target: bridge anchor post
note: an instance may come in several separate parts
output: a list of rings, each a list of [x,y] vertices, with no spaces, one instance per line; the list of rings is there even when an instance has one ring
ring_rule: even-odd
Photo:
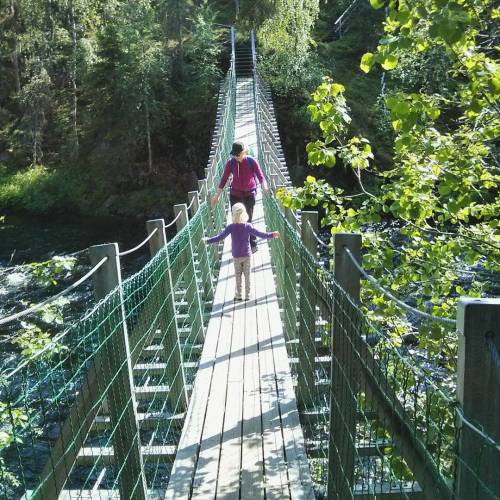
[[[357,394],[359,386],[359,368],[356,363],[356,354],[353,346],[360,345],[356,338],[360,333],[357,327],[360,323],[360,312],[357,306],[360,301],[360,274],[344,249],[348,248],[357,262],[361,262],[361,234],[337,233],[335,237],[335,247],[334,274],[336,282],[334,286],[334,299],[331,336],[331,383],[330,406],[330,424],[328,474],[328,498],[339,500],[352,497],[354,485],[354,468],[356,437]]]
[[[300,369],[298,373],[297,402],[299,410],[312,409],[317,398],[315,394],[316,390],[316,370],[315,361],[317,352],[315,343],[316,333],[316,310],[315,291],[309,269],[303,268],[300,273],[300,293],[299,306],[300,314],[299,333],[298,356]],[[312,211],[301,211],[301,237],[305,247],[316,260],[317,250],[317,243],[312,231],[317,231],[318,223],[318,212]],[[299,260],[304,263],[304,257]]]
[[[188,278],[185,282],[186,290],[186,299],[188,303],[188,313],[191,325],[191,330],[190,339],[195,343],[203,343],[204,337],[203,315],[205,310],[202,307],[198,286],[196,270],[194,263],[194,255],[191,236],[190,233],[188,237],[188,242],[183,253],[182,260],[183,265]],[[176,223],[177,231],[180,231],[189,221],[187,205],[185,204],[174,205],[174,213],[176,217],[178,216]]]
[[[203,242],[203,238],[205,235],[205,221],[203,217],[201,217],[201,230],[198,238],[196,237],[192,244],[196,249],[198,267],[201,273],[204,303],[212,300],[214,295],[213,284],[213,279],[207,245]],[[190,191],[188,194],[189,200],[191,207],[191,217],[194,217],[200,208],[199,202],[200,198],[198,191]]]
[[[458,349],[457,394],[464,417],[474,425],[478,424],[487,435],[498,443],[500,439],[500,382],[497,364],[500,350],[500,299],[487,299],[461,298],[458,305],[457,315]],[[458,427],[460,431],[455,491],[458,500],[486,497],[487,488],[500,498],[500,468],[499,451],[483,436],[469,426],[458,414]]]
[[[113,435],[114,462],[120,473],[119,484],[120,498],[128,498],[136,500],[146,500],[147,492],[141,448],[141,442],[136,409],[131,355],[124,303],[119,256],[118,244],[112,243],[89,247],[89,257],[93,267],[105,257],[106,261],[94,275],[95,292],[98,299],[102,299],[110,293],[116,295],[109,300],[115,306],[110,309],[110,316],[99,329],[99,340],[103,343],[102,352],[106,353],[102,368],[104,379],[103,386],[108,387],[107,398]]]
[[[168,250],[165,250],[166,272],[158,290],[161,295],[159,303],[166,297],[166,309],[161,316],[160,322],[161,334],[161,343],[165,351],[167,379],[169,384],[169,391],[168,396],[172,410],[175,412],[186,410],[188,406],[188,400],[182,354],[177,325],[175,318],[176,313],[175,308],[175,290],[174,290]],[[151,256],[153,257],[166,247],[167,242],[164,219],[148,220],[146,225],[148,236],[156,229],[156,233],[152,236],[149,243]]]

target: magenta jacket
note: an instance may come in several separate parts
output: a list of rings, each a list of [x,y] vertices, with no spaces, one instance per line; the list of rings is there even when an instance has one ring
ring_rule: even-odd
[[[230,193],[239,197],[247,197],[255,194],[256,190],[256,177],[261,184],[264,182],[264,177],[261,168],[256,159],[247,155],[240,164],[235,158],[232,158],[226,163],[219,187],[221,189],[223,189],[231,173],[233,174],[233,178]]]

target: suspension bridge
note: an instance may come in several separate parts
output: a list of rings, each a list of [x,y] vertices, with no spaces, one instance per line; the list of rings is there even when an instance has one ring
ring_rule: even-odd
[[[219,93],[216,127],[205,177],[189,195],[189,203],[174,206],[174,221],[152,220],[146,223],[147,238],[135,248],[121,252],[116,243],[90,247],[91,270],[71,288],[92,277],[97,301],[77,321],[24,358],[21,363],[4,361],[1,368],[0,403],[0,494],[3,498],[64,499],[290,498],[371,499],[500,499],[500,368],[499,347],[500,301],[495,299],[461,299],[457,319],[429,317],[431,321],[445,321],[458,337],[459,348],[456,393],[369,322],[360,297],[360,279],[370,279],[361,266],[361,235],[337,234],[333,246],[334,273],[318,262],[318,212],[283,209],[274,198],[274,190],[291,184],[281,148],[270,90],[257,74],[255,45],[236,47],[234,33],[231,29],[231,63]],[[228,217],[227,198],[212,209],[209,202],[235,139],[246,141],[259,159],[272,190],[258,196],[253,222],[257,228],[280,231],[281,239],[259,243],[259,250],[252,258],[252,298],[244,302],[234,302],[234,277],[229,239],[217,246],[206,246],[204,238],[222,230]],[[120,260],[147,244],[152,256],[142,270],[122,280]],[[0,324],[17,321],[44,303],[0,320]],[[166,227],[175,226],[177,234],[167,242]]]

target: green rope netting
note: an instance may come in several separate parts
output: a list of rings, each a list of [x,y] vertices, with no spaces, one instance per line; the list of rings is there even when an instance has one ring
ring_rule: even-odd
[[[3,358],[0,373],[0,498],[33,498],[54,499],[61,490],[75,490],[84,495],[94,489],[93,497],[155,498],[167,485],[202,347],[220,256],[217,246],[207,246],[202,238],[220,231],[225,224],[225,202],[211,210],[204,200],[185,226],[138,272],[125,280],[62,333],[23,353],[19,364],[19,351]],[[214,179],[220,177],[234,138],[235,98],[235,77],[230,71],[222,84],[219,96],[219,133],[214,139],[215,155],[210,164],[209,191],[214,189]]]
[[[272,195],[265,195],[264,211],[267,226],[281,232],[281,239],[271,241],[271,251],[283,321],[287,348],[296,385],[296,397],[317,497],[347,499],[359,496],[376,499],[387,493],[399,494],[398,498],[412,498],[422,490],[438,498],[453,498],[457,475],[462,474],[474,485],[468,489],[476,500],[500,498],[500,477],[493,464],[500,464],[500,445],[480,431],[476,432],[457,418],[457,402],[449,395],[451,391],[447,381],[424,367],[421,360],[375,327],[335,280],[332,273],[325,269],[304,245],[300,235],[300,224],[294,217],[290,218]],[[464,432],[477,441],[479,452],[474,457],[464,458],[459,449]],[[259,152],[271,150],[273,137],[267,133],[264,123],[257,127]],[[266,176],[277,170],[269,155],[260,154],[260,159]],[[256,99],[258,120],[263,122],[269,114],[258,108],[269,104],[263,99]]]

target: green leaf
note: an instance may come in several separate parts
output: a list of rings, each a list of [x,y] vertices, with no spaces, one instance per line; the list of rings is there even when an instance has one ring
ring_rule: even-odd
[[[397,119],[397,120],[392,121],[392,124],[393,128],[396,132],[400,132],[402,128],[402,121],[401,119]]]
[[[390,70],[394,69],[397,65],[398,64],[398,60],[397,56],[389,55],[384,60],[381,65],[386,70]]]
[[[439,108],[431,107],[430,107],[426,109],[427,114],[429,115],[431,119],[435,120],[440,116],[440,112],[441,113]]]
[[[329,167],[333,167],[336,163],[335,150],[328,149],[330,150],[324,150],[324,162],[325,166]]]
[[[335,96],[339,94],[339,93],[343,93],[345,91],[345,87],[344,86],[340,84],[335,83],[331,85],[331,95]]]
[[[385,3],[383,0],[370,0],[370,2],[371,6],[375,9],[379,9],[383,7],[384,7]]]
[[[368,52],[363,55],[361,59],[360,66],[361,70],[366,73],[368,73],[371,69],[375,61],[375,57],[373,53]]]

